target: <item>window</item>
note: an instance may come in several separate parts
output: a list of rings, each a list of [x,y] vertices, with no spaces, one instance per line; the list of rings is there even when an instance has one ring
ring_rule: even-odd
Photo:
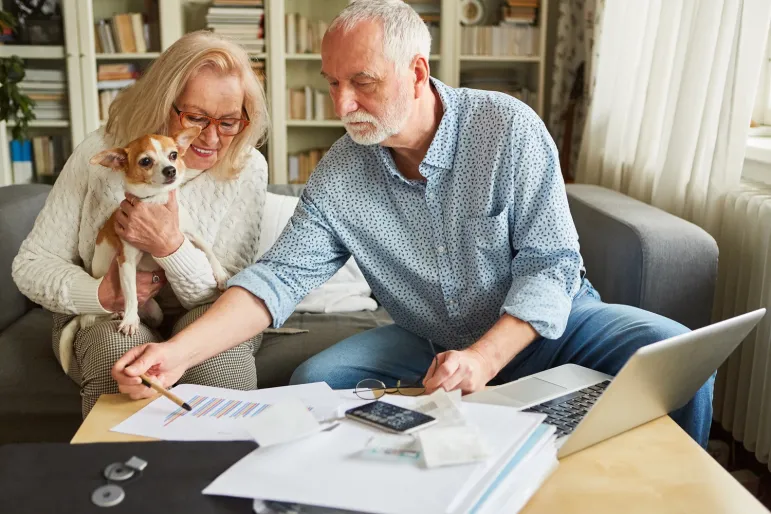
[[[766,45],[766,55],[762,65],[757,94],[752,116],[752,126],[749,131],[749,135],[742,174],[743,178],[771,184],[771,30]]]
[[[752,118],[755,125],[762,125],[771,126],[771,31],[766,46],[766,57],[763,62],[761,72],[759,83],[759,88],[756,96],[756,100]]]

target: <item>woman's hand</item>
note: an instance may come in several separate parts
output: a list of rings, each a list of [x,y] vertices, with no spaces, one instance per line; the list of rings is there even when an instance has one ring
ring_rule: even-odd
[[[120,211],[117,215],[115,229],[118,236],[136,248],[155,257],[165,257],[173,253],[182,245],[184,238],[179,226],[178,204],[176,198],[176,191],[172,191],[169,196],[169,201],[166,205],[159,204],[145,203],[134,196],[127,193],[126,198],[120,205]]]
[[[151,397],[156,394],[154,390],[142,384],[139,375],[145,373],[167,389],[176,383],[188,368],[187,356],[179,345],[172,342],[165,343],[148,343],[132,348],[116,361],[111,370],[111,375],[118,384],[120,393],[128,394],[134,400]]]
[[[113,259],[110,268],[100,284],[98,291],[98,299],[103,308],[111,312],[122,312],[125,307],[125,303],[120,283],[119,266],[117,259]],[[137,271],[136,275],[138,303],[140,307],[146,302],[158,294],[161,289],[167,282],[164,271],[161,270],[152,272]]]

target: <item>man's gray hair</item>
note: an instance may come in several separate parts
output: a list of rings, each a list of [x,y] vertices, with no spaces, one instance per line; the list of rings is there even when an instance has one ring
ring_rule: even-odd
[[[398,67],[408,67],[415,56],[421,55],[428,59],[431,47],[431,36],[426,25],[414,9],[401,0],[355,0],[336,16],[327,30],[342,29],[345,33],[362,21],[377,20],[382,22],[384,37],[383,44],[385,56],[393,62]]]

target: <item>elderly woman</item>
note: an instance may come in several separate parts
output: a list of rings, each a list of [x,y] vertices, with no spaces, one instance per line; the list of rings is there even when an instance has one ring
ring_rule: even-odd
[[[237,45],[208,32],[194,32],[179,39],[156,60],[144,76],[118,96],[110,107],[107,126],[89,135],[73,152],[56,182],[39,217],[13,263],[13,278],[23,294],[54,313],[53,350],[66,373],[80,385],[84,418],[102,394],[119,392],[110,370],[115,361],[132,347],[166,340],[200,316],[220,294],[208,259],[180,232],[176,201],[187,210],[226,271],[232,275],[255,261],[258,249],[260,224],[267,183],[267,163],[255,148],[265,136],[268,122],[265,95],[250,66],[248,54]],[[153,205],[125,195],[121,175],[107,168],[89,164],[90,158],[103,150],[123,145],[147,133],[171,134],[194,125],[203,129],[182,158],[188,169],[188,179],[166,205]],[[162,271],[137,273],[137,289],[140,305],[154,297],[164,312],[164,324],[156,329],[142,325],[133,337],[118,333],[118,321],[104,321],[78,331],[70,347],[60,343],[62,330],[76,314],[118,314],[124,307],[116,261],[104,278],[96,279],[90,273],[98,231],[118,206],[123,213],[117,217],[116,232],[133,246],[152,255]],[[179,382],[243,389],[256,388],[254,354],[262,340],[260,334],[189,369]]]

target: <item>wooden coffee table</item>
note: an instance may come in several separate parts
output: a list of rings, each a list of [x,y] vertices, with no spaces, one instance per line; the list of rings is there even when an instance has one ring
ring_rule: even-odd
[[[770,514],[757,500],[668,417],[663,417],[563,459],[557,469],[534,496],[522,512],[526,514],[579,513],[611,514],[654,513],[719,513]],[[102,395],[71,441],[76,443],[142,441],[148,438],[110,432],[111,428],[127,418],[152,400],[132,401],[123,395]]]

